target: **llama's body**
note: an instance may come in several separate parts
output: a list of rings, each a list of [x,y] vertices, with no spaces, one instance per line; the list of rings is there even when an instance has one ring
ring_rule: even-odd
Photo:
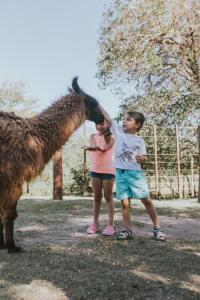
[[[62,98],[34,118],[21,118],[9,113],[0,112],[0,225],[0,241],[0,247],[7,247],[11,252],[21,250],[15,246],[12,232],[13,230],[13,220],[17,217],[16,205],[22,193],[22,185],[25,181],[29,182],[40,174],[55,152],[63,146],[71,135],[86,119],[95,120],[95,116],[98,117],[102,115],[98,108],[97,103],[89,99],[89,104],[86,96],[71,92],[70,94]],[[91,115],[92,102],[94,104],[94,119],[89,117],[87,112],[88,106]],[[3,226],[4,228],[4,238],[3,235]]]
[[[70,136],[85,120],[84,106],[79,99],[81,97],[74,94],[64,97],[49,108],[37,116],[32,118],[24,119],[8,113],[0,112],[0,182],[11,182],[15,181],[22,184],[25,181],[29,181],[39,175],[48,161],[49,161],[54,153],[67,141]],[[76,96],[76,102],[74,99]]]

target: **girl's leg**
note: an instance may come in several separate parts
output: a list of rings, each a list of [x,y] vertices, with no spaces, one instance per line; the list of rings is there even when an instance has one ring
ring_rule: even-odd
[[[93,212],[94,220],[94,224],[98,224],[99,220],[99,216],[101,203],[102,197],[102,181],[101,179],[96,177],[92,177],[92,187],[94,195]]]
[[[114,179],[111,179],[107,180],[103,180],[103,184],[104,196],[108,206],[108,212],[109,222],[108,224],[113,226],[114,224],[114,209],[113,192],[113,187]]]
[[[130,208],[129,204],[130,200],[129,202],[130,199],[128,198],[126,199],[125,199],[121,201],[122,213],[123,217],[124,225],[127,230],[132,230],[131,227],[131,223]]]
[[[160,228],[160,224],[156,210],[151,199],[152,198],[147,198],[145,199],[141,199],[141,200],[145,207],[152,221],[155,228]]]

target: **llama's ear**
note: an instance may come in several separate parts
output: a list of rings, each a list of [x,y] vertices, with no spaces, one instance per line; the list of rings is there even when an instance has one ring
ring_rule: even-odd
[[[73,89],[76,93],[81,94],[80,91],[81,91],[79,86],[78,83],[78,76],[77,76],[73,78],[72,83],[72,87]]]
[[[79,87],[78,82],[78,77],[74,77],[72,81],[72,87],[75,92],[84,97],[86,98],[84,99],[88,102],[92,103],[96,105],[98,104],[97,100],[86,93]]]
[[[68,92],[71,93],[73,92],[73,89],[72,88],[68,88]]]

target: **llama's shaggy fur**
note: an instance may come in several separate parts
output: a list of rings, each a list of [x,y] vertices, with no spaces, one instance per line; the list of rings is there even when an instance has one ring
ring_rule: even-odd
[[[67,96],[63,97],[41,113],[33,118],[21,118],[12,113],[0,112],[0,223],[4,225],[0,227],[0,247],[7,247],[10,251],[21,250],[14,245],[13,232],[13,220],[17,217],[16,205],[22,193],[22,185],[25,181],[29,182],[40,174],[55,152],[61,148],[66,142],[72,133],[87,119],[94,121],[98,118],[102,118],[102,114],[98,107],[98,103],[92,98],[85,94],[78,94],[78,90],[77,79],[73,82],[76,92],[71,91]],[[3,236],[3,226],[4,228],[4,239]]]

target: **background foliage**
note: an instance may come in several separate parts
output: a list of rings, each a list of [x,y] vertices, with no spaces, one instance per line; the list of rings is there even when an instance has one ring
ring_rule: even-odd
[[[122,99],[120,110],[120,115],[125,110],[128,103],[132,108],[145,112],[147,116],[157,124],[167,125],[176,123],[179,124],[186,120],[193,123],[198,121],[199,112],[200,80],[200,2],[197,0],[179,0],[175,1],[171,0],[112,0],[110,5],[105,10],[102,25],[100,29],[99,46],[100,50],[98,62],[98,72],[97,76],[102,87],[110,86],[114,92],[120,95]]]
[[[14,112],[18,115],[25,117],[29,117],[35,114],[36,114],[38,101],[37,99],[33,97],[27,96],[27,89],[26,84],[20,81],[12,82],[8,81],[4,81],[0,86],[0,110],[6,111],[9,112]]]

